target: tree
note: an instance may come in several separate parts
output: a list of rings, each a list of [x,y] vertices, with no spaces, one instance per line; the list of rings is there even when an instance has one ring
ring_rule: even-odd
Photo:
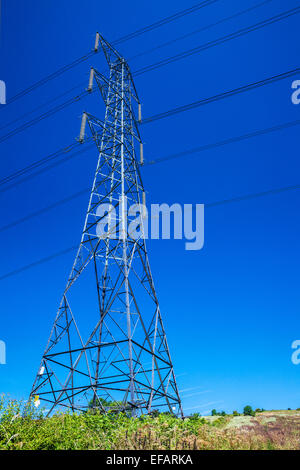
[[[110,406],[111,402],[104,399],[105,398],[100,397],[98,398],[92,398],[88,404],[88,409],[98,409],[102,410],[107,407]]]
[[[239,415],[238,411],[234,410],[233,412],[233,416],[239,416]]]
[[[245,416],[255,416],[255,413],[250,405],[246,405],[248,406],[245,406],[243,412]]]
[[[216,416],[217,414],[217,413],[216,409],[213,409],[211,413],[212,416]]]
[[[96,412],[95,411],[97,410],[102,413],[102,412],[107,411],[115,411],[122,408],[124,406],[122,402],[123,401],[113,401],[107,400],[101,397],[97,398],[92,398],[88,404],[88,410]]]

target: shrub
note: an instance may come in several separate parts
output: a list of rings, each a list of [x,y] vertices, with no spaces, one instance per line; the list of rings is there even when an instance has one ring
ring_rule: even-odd
[[[200,418],[201,418],[201,414],[199,413],[194,413],[188,417],[190,418],[188,419],[197,420]]]

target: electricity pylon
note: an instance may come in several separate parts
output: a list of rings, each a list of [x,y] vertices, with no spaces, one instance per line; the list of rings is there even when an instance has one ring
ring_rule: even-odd
[[[136,148],[140,147],[140,157],[142,162],[142,144],[137,123],[142,119],[140,103],[128,64],[104,38],[97,33],[96,48],[100,43],[109,67],[109,79],[91,68],[88,91],[99,90],[105,103],[105,121],[101,120],[85,112],[82,119],[79,141],[83,143],[87,124],[99,153],[99,157],[80,244],[31,393],[31,397],[37,396],[48,405],[50,415],[53,410],[67,408],[76,411],[83,411],[91,407],[99,408],[103,412],[124,412],[132,416],[149,413],[154,410],[167,411],[182,416],[182,408],[147,254],[144,232],[144,190],[139,168]],[[135,118],[137,108],[139,120]]]

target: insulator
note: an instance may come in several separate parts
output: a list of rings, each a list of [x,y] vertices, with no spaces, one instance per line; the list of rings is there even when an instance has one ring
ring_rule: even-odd
[[[142,198],[143,202],[143,206],[142,217],[145,218],[146,218],[146,195],[145,191],[143,191]]]
[[[93,87],[94,73],[94,69],[92,68],[91,67],[89,81],[88,90],[86,91],[91,92],[92,92]]]
[[[138,122],[140,122],[141,124],[142,118],[142,114],[141,105],[142,104],[138,103]]]
[[[143,147],[143,143],[140,143],[140,163],[142,166],[144,162]]]
[[[87,117],[87,115],[84,111],[82,118],[81,127],[80,131],[79,142],[82,143],[84,142],[85,132]]]
[[[99,47],[100,35],[97,31],[96,35],[95,44],[94,51],[97,52],[98,52]]]

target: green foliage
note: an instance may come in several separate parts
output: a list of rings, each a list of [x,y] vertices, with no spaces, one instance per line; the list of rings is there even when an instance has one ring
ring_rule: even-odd
[[[176,417],[170,413],[160,413],[156,410],[150,415],[133,418],[128,416],[124,413],[115,414],[112,410],[105,414],[91,403],[91,411],[82,414],[70,413],[58,413],[49,418],[45,418],[45,410],[38,411],[33,405],[33,403],[25,404],[15,401],[10,401],[0,396],[0,449],[46,450],[67,450],[94,449],[105,450],[138,447],[151,449],[155,447],[164,449],[175,448],[184,436],[192,441],[192,437],[198,434],[200,428],[206,424],[205,419],[197,413],[183,420]],[[113,404],[108,402],[107,407]]]
[[[243,412],[245,416],[255,416],[255,412],[250,405],[246,405],[248,406],[245,406]]]
[[[233,412],[233,416],[239,416],[241,415],[237,412],[239,411],[234,410]]]
[[[214,408],[211,412],[212,417],[213,416],[216,416],[217,414],[216,408],[215,410]]]

